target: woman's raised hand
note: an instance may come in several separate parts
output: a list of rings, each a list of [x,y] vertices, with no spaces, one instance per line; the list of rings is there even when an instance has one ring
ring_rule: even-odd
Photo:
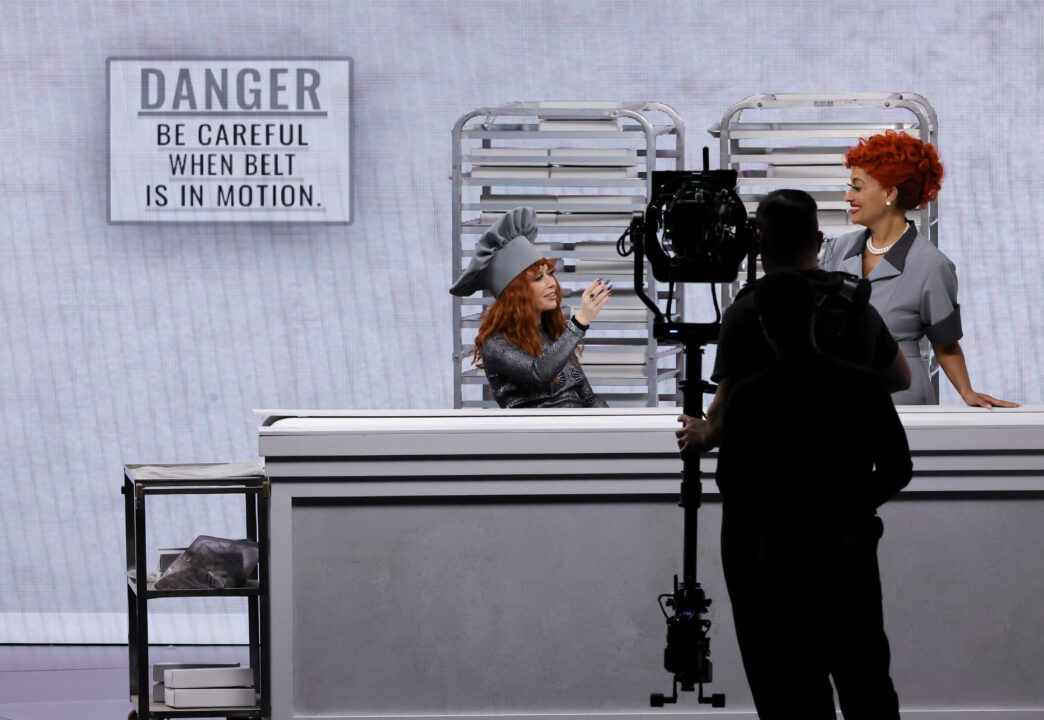
[[[576,320],[584,325],[590,325],[610,297],[612,288],[611,283],[605,280],[599,279],[593,282],[583,291],[580,310],[575,313]]]

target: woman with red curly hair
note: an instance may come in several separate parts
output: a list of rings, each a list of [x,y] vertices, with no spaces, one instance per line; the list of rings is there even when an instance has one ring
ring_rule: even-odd
[[[934,147],[905,133],[890,130],[863,140],[845,156],[845,164],[852,172],[845,200],[850,204],[852,221],[867,228],[827,242],[820,264],[821,269],[845,271],[870,280],[872,302],[907,357],[912,373],[910,389],[892,394],[895,404],[934,404],[939,402],[929,378],[930,345],[947,377],[968,405],[987,407],[1014,407],[1018,405],[973,390],[959,341],[963,334],[957,294],[957,279],[953,263],[929,241],[918,234],[915,222],[906,219],[905,213],[935,200],[945,172]]]
[[[465,296],[483,288],[491,291],[496,298],[486,312],[475,343],[474,360],[484,368],[494,399],[504,408],[584,407],[607,407],[606,402],[593,392],[579,363],[578,347],[588,328],[610,296],[611,285],[598,279],[584,290],[579,311],[567,322],[561,311],[561,289],[554,273],[554,261],[541,256],[531,242],[536,236],[535,211],[530,208],[516,208],[497,221],[479,240],[469,266],[449,291],[456,295]]]

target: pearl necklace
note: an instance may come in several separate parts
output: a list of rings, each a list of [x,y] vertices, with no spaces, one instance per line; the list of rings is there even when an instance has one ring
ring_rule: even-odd
[[[882,248],[875,248],[871,242],[871,236],[868,236],[866,242],[866,248],[868,252],[876,256],[879,256],[884,254],[902,238],[909,226],[907,226],[897,239],[890,244]]]

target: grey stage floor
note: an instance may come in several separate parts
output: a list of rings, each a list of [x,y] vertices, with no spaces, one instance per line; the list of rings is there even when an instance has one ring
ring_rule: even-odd
[[[0,646],[0,720],[124,720],[130,711],[129,690],[128,654],[126,646],[17,646]],[[239,662],[245,666],[250,663],[246,646],[226,647],[154,647],[150,649],[150,662]]]

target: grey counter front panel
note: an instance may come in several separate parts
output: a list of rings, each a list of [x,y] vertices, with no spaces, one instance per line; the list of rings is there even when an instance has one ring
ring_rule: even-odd
[[[259,432],[272,487],[272,638],[273,718],[585,715],[755,717],[739,660],[718,554],[720,507],[709,481],[700,519],[699,579],[714,601],[710,615],[715,681],[707,690],[728,694],[728,711],[711,711],[687,693],[672,711],[650,710],[648,694],[669,691],[669,677],[662,667],[665,623],[655,600],[681,568],[682,512],[677,506],[679,464],[672,439],[676,409],[609,413],[485,414],[481,411],[398,413],[327,413],[328,417],[286,417],[309,413],[273,411]],[[1044,717],[1044,560],[1044,412],[1032,409],[1002,417],[985,413],[976,427],[968,413],[902,413],[922,471],[908,491],[882,509],[886,529],[880,550],[886,619],[904,716]],[[961,441],[945,450],[945,415],[955,415]],[[780,602],[800,602],[801,588],[780,588]],[[929,450],[918,449],[918,437],[932,442]]]
[[[445,504],[296,506],[294,511],[295,661],[295,712],[383,715],[528,713],[645,711],[649,693],[666,689],[662,661],[664,621],[654,602],[657,591],[668,591],[677,541],[671,505],[644,503],[469,502],[461,500]],[[309,580],[330,575],[359,578],[339,602],[331,603],[323,586]],[[302,607],[322,607],[322,622],[300,621]],[[329,643],[331,628],[347,629],[342,643]],[[369,572],[367,557],[382,557],[379,573]]]

